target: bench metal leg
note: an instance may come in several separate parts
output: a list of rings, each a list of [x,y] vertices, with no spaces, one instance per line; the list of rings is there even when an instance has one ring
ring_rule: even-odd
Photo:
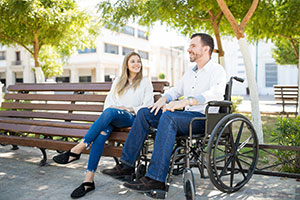
[[[41,166],[45,166],[47,163],[47,158],[46,149],[44,148],[39,148],[41,151],[43,155],[42,161],[41,159],[39,166],[40,165]]]
[[[12,145],[11,151],[12,150],[18,150],[19,149],[18,145]]]

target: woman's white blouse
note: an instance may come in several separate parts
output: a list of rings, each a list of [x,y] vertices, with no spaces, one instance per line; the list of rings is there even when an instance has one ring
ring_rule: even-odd
[[[143,78],[140,84],[136,89],[135,91],[133,87],[129,88],[123,95],[119,96],[115,93],[115,87],[119,80],[118,76],[114,81],[111,88],[110,92],[108,94],[104,104],[104,109],[105,109],[111,106],[119,106],[132,107],[135,113],[136,114],[140,108],[145,107],[146,107],[153,104],[154,102],[153,87],[151,82],[148,77],[143,77]]]

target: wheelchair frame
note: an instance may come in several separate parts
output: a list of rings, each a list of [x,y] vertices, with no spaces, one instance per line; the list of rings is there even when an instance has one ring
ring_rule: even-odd
[[[224,101],[214,101],[208,102],[205,111],[205,117],[197,117],[192,119],[189,125],[189,135],[177,137],[171,160],[170,169],[167,179],[167,186],[166,191],[153,191],[145,194],[148,196],[158,199],[165,199],[171,179],[173,174],[179,174],[183,173],[183,178],[184,190],[186,199],[195,199],[196,191],[194,174],[191,167],[196,167],[199,169],[201,178],[207,178],[204,174],[204,169],[207,169],[208,176],[216,188],[225,193],[233,193],[240,189],[249,181],[253,174],[258,160],[258,152],[259,148],[257,136],[254,128],[251,122],[244,116],[240,114],[232,114],[231,109],[232,104],[231,99],[232,79],[243,82],[243,79],[236,77],[231,77],[226,86]],[[146,146],[142,153],[137,169],[136,178],[141,177],[146,170],[148,160],[144,153],[149,153]],[[198,120],[205,120],[205,130],[204,134],[192,134],[192,124]],[[219,113],[209,113],[210,107],[219,107]],[[141,164],[144,160],[145,165]]]

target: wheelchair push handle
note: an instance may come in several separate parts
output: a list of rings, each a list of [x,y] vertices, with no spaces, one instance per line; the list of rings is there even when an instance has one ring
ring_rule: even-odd
[[[233,79],[239,82],[243,83],[244,81],[244,79],[236,76],[232,77]]]

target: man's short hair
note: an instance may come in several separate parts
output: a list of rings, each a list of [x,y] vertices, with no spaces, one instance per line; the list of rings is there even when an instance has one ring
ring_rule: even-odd
[[[209,46],[210,48],[210,55],[211,57],[214,47],[214,43],[213,39],[210,35],[203,33],[196,33],[192,35],[190,39],[191,39],[198,36],[201,38],[201,41],[204,46]]]

